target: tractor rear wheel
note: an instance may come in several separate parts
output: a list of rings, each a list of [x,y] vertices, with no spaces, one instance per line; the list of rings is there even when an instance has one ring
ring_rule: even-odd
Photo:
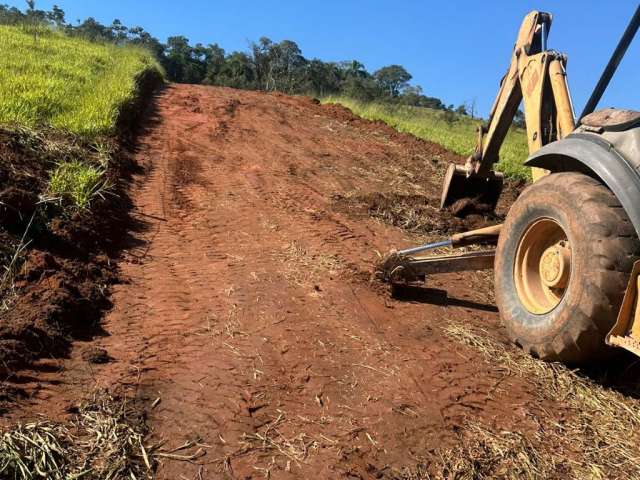
[[[607,350],[604,339],[616,320],[633,264],[640,254],[640,242],[628,217],[613,193],[595,179],[581,173],[566,172],[552,174],[529,186],[514,203],[508,214],[500,236],[496,254],[495,271],[496,300],[509,335],[512,340],[534,356],[546,360],[577,364],[597,359]]]

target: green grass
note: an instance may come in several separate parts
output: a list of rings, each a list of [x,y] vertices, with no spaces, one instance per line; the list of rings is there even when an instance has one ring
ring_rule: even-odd
[[[441,145],[452,152],[468,157],[474,150],[477,136],[476,129],[480,122],[465,116],[457,115],[453,116],[451,121],[447,121],[445,112],[426,108],[379,103],[365,103],[342,97],[327,97],[322,99],[322,103],[337,103],[349,108],[355,114],[370,120],[380,120],[401,132],[409,133],[421,138]],[[495,168],[509,177],[526,180],[530,179],[530,170],[522,165],[528,155],[528,150],[525,131],[521,129],[511,129],[500,151],[500,161]]]
[[[149,69],[160,69],[152,55],[143,49],[93,43],[42,28],[37,37],[20,27],[0,26],[0,124],[17,124],[30,127],[47,126],[88,137],[114,134],[120,109],[136,95],[136,77]]]
[[[85,209],[89,207],[91,200],[97,196],[101,196],[108,187],[105,178],[105,172],[104,168],[91,165],[78,160],[61,162],[56,169],[51,173],[49,184],[49,193],[55,197],[59,198],[65,205],[72,205],[80,209]]]

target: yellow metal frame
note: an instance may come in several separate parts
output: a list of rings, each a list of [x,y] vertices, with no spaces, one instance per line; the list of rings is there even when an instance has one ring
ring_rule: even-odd
[[[633,267],[622,305],[618,314],[617,321],[607,336],[606,341],[608,345],[621,347],[626,349],[639,356],[640,356],[640,304],[639,300],[640,282],[640,261],[637,261]]]
[[[509,69],[501,82],[500,89],[492,107],[486,132],[481,130],[475,152],[468,160],[466,168],[468,174],[487,175],[499,157],[499,151],[519,106],[523,101],[526,124],[529,153],[532,154],[548,143],[566,137],[575,127],[574,113],[566,77],[566,56],[557,52],[549,50],[532,53],[534,41],[540,43],[543,25],[550,28],[552,18],[550,14],[534,11],[525,16],[515,44]],[[547,172],[540,169],[533,169],[534,181]],[[541,50],[537,44],[536,49]]]

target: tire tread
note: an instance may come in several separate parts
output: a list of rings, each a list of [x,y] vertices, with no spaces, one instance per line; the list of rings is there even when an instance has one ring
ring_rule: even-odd
[[[588,300],[575,311],[574,315],[564,328],[555,335],[551,341],[539,342],[531,341],[521,335],[517,335],[508,327],[508,333],[512,340],[526,351],[535,356],[548,361],[561,361],[569,363],[581,363],[595,359],[605,350],[604,337],[614,322],[626,288],[627,279],[634,262],[640,255],[640,242],[637,237],[634,228],[620,203],[611,191],[597,180],[583,174],[572,172],[564,172],[549,175],[527,188],[520,198],[533,195],[537,189],[549,189],[561,192],[571,191],[580,206],[580,214],[586,219],[585,228],[587,240],[595,244],[597,253],[593,256],[593,264],[598,266],[583,279],[583,287],[594,294],[587,296]],[[506,317],[513,316],[514,312],[507,312]]]

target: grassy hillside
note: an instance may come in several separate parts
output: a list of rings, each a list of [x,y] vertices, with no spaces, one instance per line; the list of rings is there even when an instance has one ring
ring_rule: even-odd
[[[400,131],[413,134],[418,137],[440,144],[449,150],[464,156],[468,156],[473,152],[477,136],[476,129],[479,122],[468,117],[455,115],[449,122],[445,116],[445,112],[425,108],[377,103],[364,103],[342,97],[327,97],[322,99],[322,103],[337,103],[345,106],[361,117],[372,120],[381,120]],[[501,160],[496,168],[512,178],[526,179],[530,178],[529,170],[521,165],[528,155],[528,149],[524,130],[511,129],[500,152]]]
[[[160,69],[151,54],[138,48],[92,43],[76,38],[70,38],[58,33],[42,28],[37,36],[20,27],[0,26],[0,124],[16,124],[33,127],[44,124],[73,133],[93,137],[114,132],[120,108],[134,98],[136,87],[136,77],[149,69]]]
[[[0,26],[0,375],[7,379],[12,372],[38,358],[58,355],[70,348],[71,339],[81,330],[97,326],[102,310],[108,306],[104,296],[116,276],[114,264],[100,260],[113,249],[114,239],[124,234],[120,227],[128,216],[126,180],[132,166],[123,140],[133,134],[153,91],[162,81],[162,72],[150,53],[138,48],[92,43],[86,40],[66,36],[42,26],[29,28]],[[6,458],[0,453],[0,478],[7,478]],[[59,280],[41,282],[45,277]]]
[[[101,195],[108,183],[112,139],[130,124],[143,90],[151,83],[157,84],[163,72],[150,52],[136,47],[94,43],[75,37],[70,37],[45,27],[21,27],[0,26],[0,128],[19,130],[20,143],[31,146],[41,145],[30,154],[40,158],[48,172],[47,186],[42,194],[64,206],[82,209],[88,208],[92,199]],[[58,152],[53,163],[47,153]],[[60,131],[66,139],[60,140]],[[44,128],[44,135],[37,132]]]

